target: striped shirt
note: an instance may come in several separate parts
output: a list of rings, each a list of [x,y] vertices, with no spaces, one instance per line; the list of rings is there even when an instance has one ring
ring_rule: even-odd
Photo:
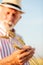
[[[16,44],[20,46],[21,48],[22,46],[22,45],[18,40],[17,38],[21,37],[17,35],[13,38],[9,38],[9,39],[4,38],[0,38],[0,59],[4,59],[3,58],[8,56],[14,52],[15,50],[16,52],[16,48],[13,48],[13,44]],[[23,65],[29,65],[28,62]],[[0,30],[0,32],[1,32],[1,31]]]

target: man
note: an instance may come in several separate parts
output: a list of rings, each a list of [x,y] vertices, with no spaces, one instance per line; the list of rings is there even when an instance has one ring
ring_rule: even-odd
[[[20,4],[21,4],[21,0],[3,0],[1,4],[0,5],[0,65],[29,65],[28,62],[30,59],[30,57],[31,59],[34,53],[34,48],[33,48],[29,46],[24,45],[24,43],[21,37],[15,33],[15,30],[13,29],[14,27],[21,18],[21,15],[25,12],[22,12]]]

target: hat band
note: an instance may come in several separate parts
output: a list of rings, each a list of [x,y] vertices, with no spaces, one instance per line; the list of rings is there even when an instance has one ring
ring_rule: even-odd
[[[4,3],[1,4],[6,4],[19,8],[21,11],[21,7],[15,4],[9,3],[4,2]]]

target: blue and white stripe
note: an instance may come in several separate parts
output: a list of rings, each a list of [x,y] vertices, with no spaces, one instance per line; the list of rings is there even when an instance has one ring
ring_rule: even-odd
[[[13,51],[14,50],[11,45],[11,44],[8,39],[4,39],[2,38],[0,39],[0,43],[1,47],[0,45],[1,49],[1,52],[0,50],[1,56],[3,58],[10,55]]]
[[[4,38],[0,38],[0,59],[4,59],[3,58],[8,56],[14,52],[15,50],[15,48],[13,48],[13,44],[16,43],[20,46],[22,46],[18,40],[15,38],[17,37],[9,39]],[[30,65],[27,63],[23,64],[26,65]]]

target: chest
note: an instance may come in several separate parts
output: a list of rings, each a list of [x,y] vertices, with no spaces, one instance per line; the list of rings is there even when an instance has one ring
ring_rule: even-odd
[[[9,56],[11,54],[16,50],[13,46],[15,44],[16,44],[21,46],[20,42],[15,38],[13,39],[0,39],[0,50],[1,58],[3,58]]]
[[[10,41],[11,40],[5,39],[0,39],[0,53],[2,58],[3,58],[11,54],[13,51],[14,50]]]

